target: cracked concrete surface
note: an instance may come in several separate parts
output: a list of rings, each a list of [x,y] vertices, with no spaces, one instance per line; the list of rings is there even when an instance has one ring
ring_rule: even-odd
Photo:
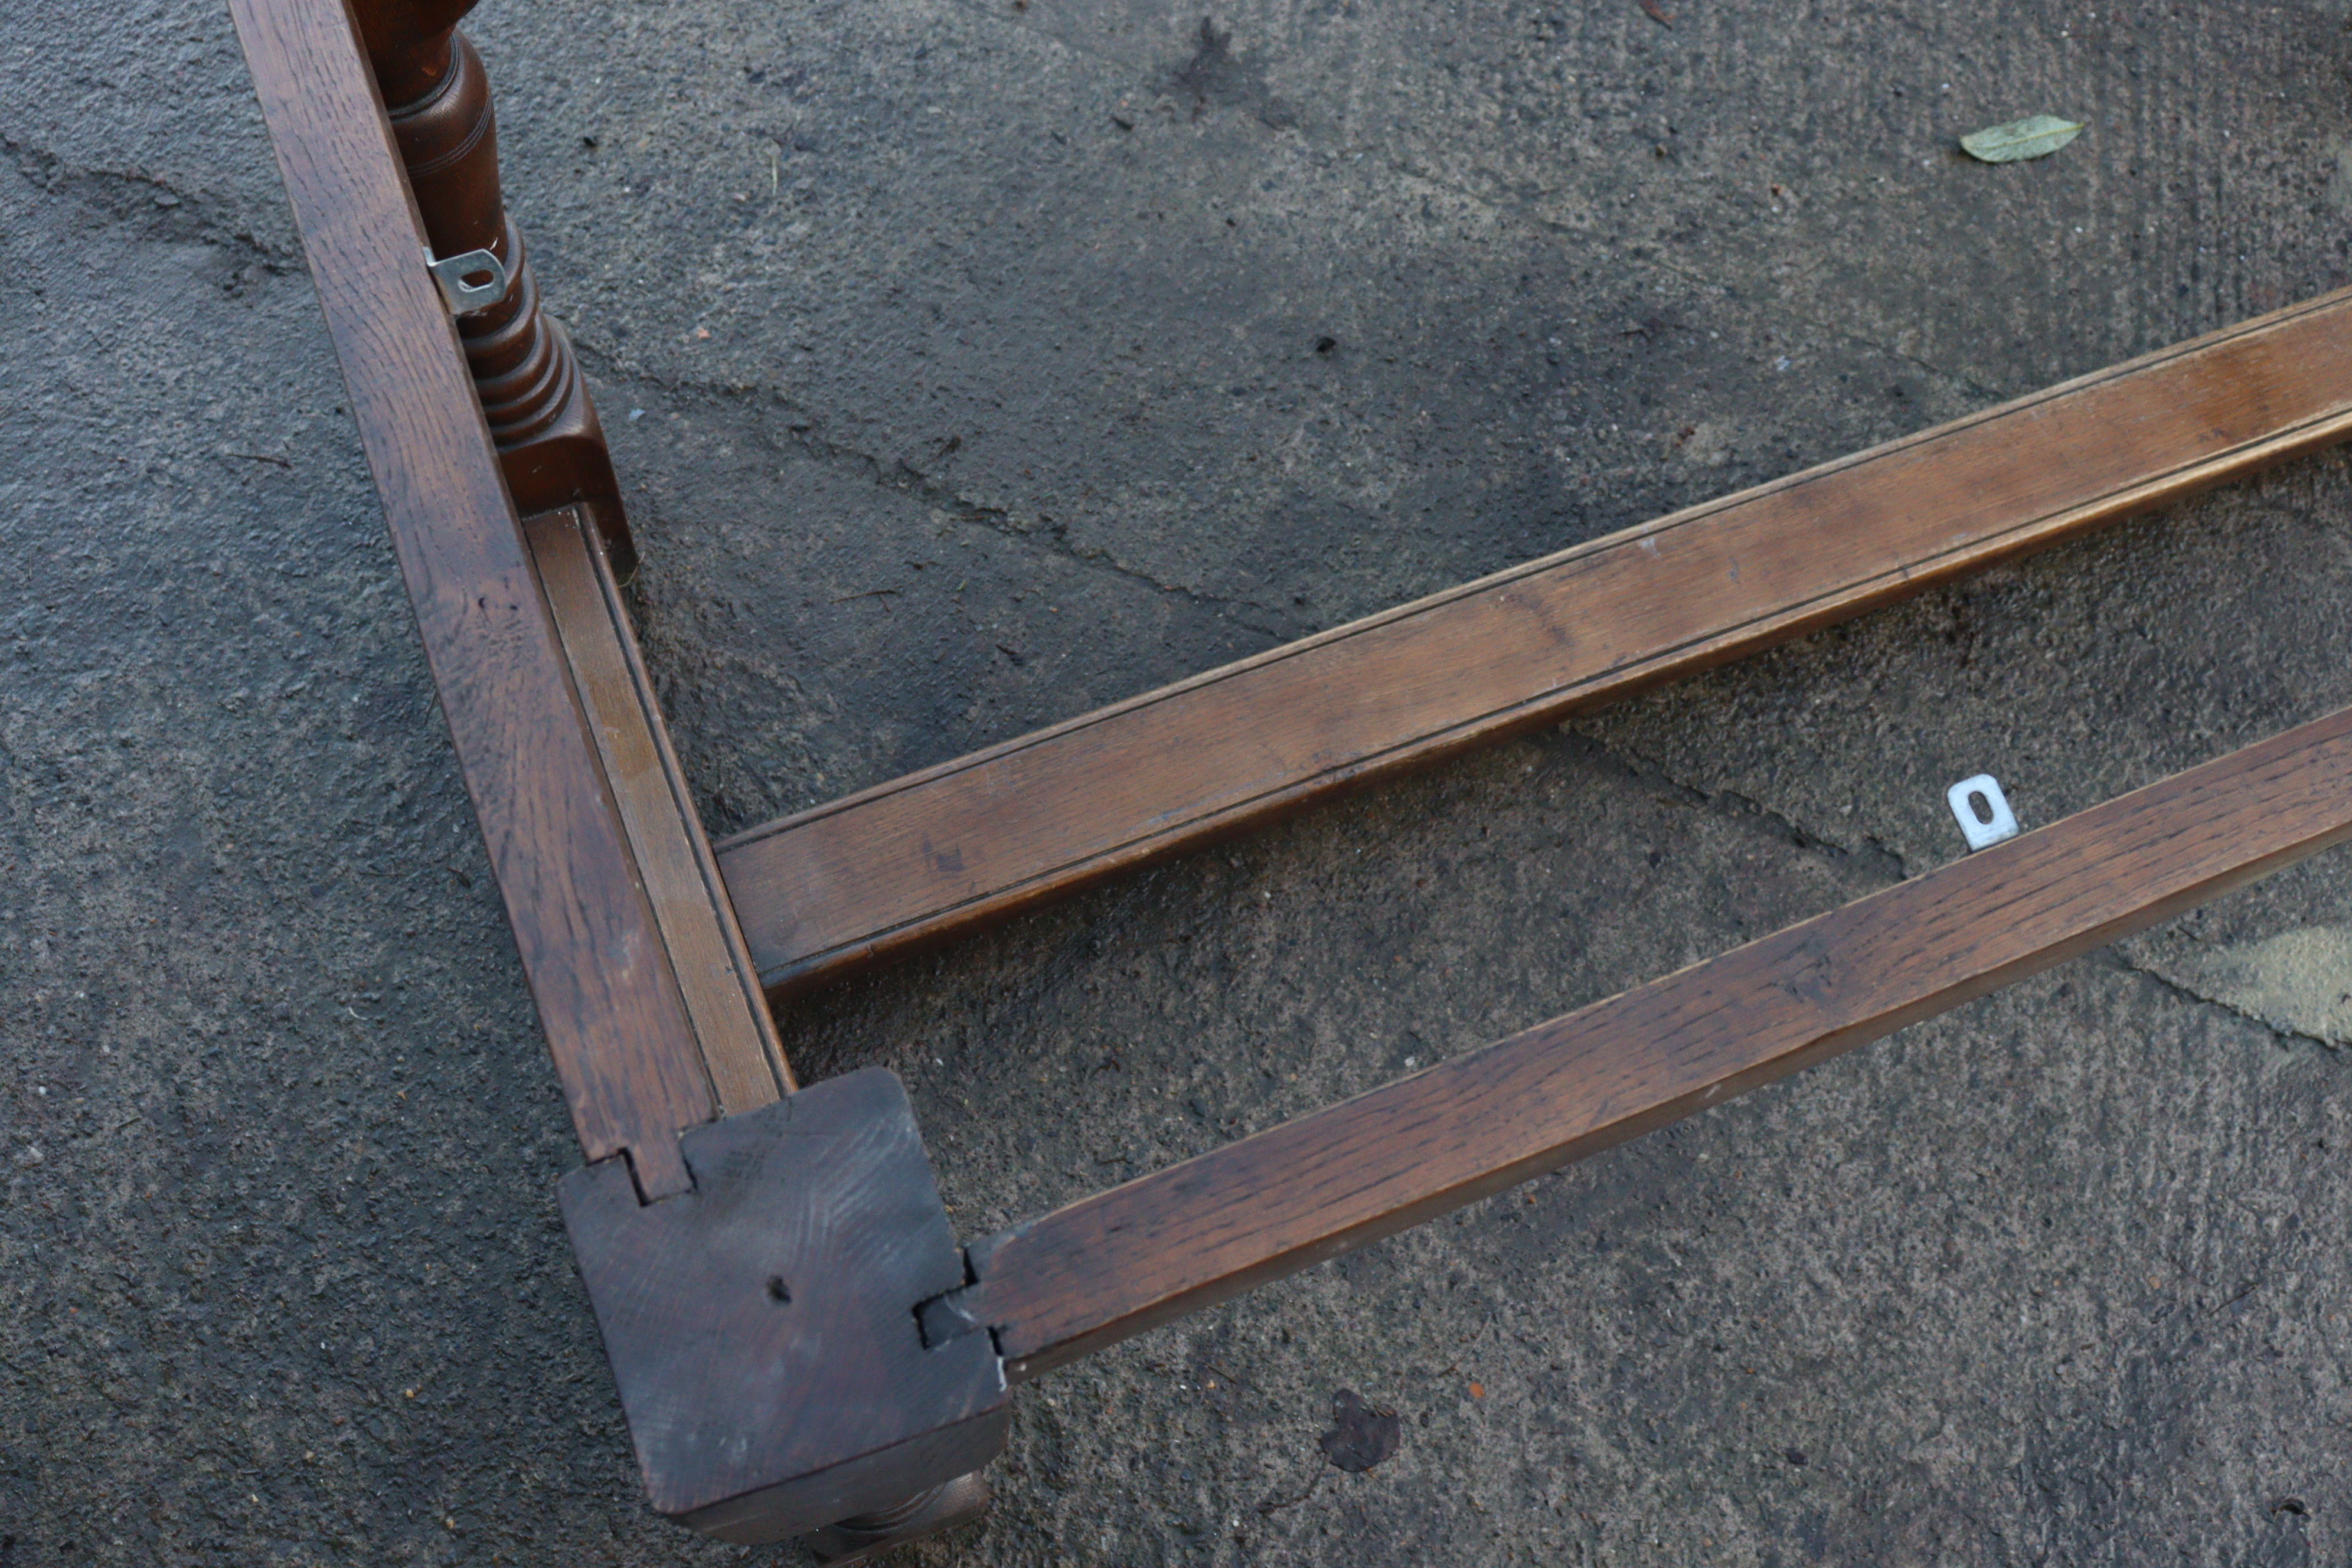
[[[2347,280],[2345,7],[1777,7],[1319,6],[903,0],[859,5],[492,0],[471,26],[498,85],[509,197],[603,405],[647,561],[638,596],[647,656],[709,821],[743,827],[1473,575],[2168,342]],[[648,1515],[551,1197],[576,1154],[499,917],[233,37],[211,0],[144,0],[100,18],[38,7],[0,17],[0,975],[8,1045],[0,1300],[0,1563],[798,1562],[694,1541]],[[2348,1556],[2351,886],[2340,854],[1678,1127],[1058,1373],[1024,1393],[991,1521],[919,1563],[2305,1563]],[[803,1077],[885,1063],[909,1083],[959,1230],[977,1235],[1717,952],[1955,857],[1942,785],[1990,770],[2032,825],[2351,701],[2352,459],[2329,454],[1201,855],[791,1005],[782,1021]],[[1401,1413],[1401,1451],[1367,1475],[1325,1474],[1315,1439],[1341,1386]],[[2042,109],[2092,121],[2057,158],[1991,171],[1952,153],[1957,132]]]

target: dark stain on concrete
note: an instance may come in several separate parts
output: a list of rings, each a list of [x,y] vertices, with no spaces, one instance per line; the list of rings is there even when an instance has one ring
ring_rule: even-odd
[[[1297,124],[1297,115],[1271,91],[1261,70],[1233,53],[1231,27],[1220,31],[1212,17],[1202,17],[1192,56],[1172,72],[1169,80],[1179,94],[1192,100],[1194,118],[1211,107],[1241,109],[1272,130],[1286,130]]]

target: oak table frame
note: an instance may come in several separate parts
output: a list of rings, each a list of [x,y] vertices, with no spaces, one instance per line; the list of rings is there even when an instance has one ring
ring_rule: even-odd
[[[635,553],[593,406],[499,202],[494,124],[482,63],[454,28],[473,0],[230,0],[469,793],[587,1163],[559,1189],[654,1506],[703,1532],[750,1542],[809,1532],[823,1560],[842,1562],[974,1516],[987,1502],[977,1471],[1003,1445],[1010,1385],[1140,1330],[1483,1196],[2034,973],[2352,836],[2352,709],[2316,721],[1576,1013],[966,1246],[948,1228],[903,1089],[880,1068],[796,1088],[767,1002],[1388,775],[1759,648],[2352,434],[2352,291],[2339,292],[1357,622],[712,845],[695,813],[632,635],[619,584]]]

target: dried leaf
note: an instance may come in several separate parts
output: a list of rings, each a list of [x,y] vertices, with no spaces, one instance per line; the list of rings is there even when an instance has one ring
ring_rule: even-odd
[[[1396,1453],[1401,1440],[1401,1422],[1395,1411],[1371,1405],[1352,1391],[1342,1389],[1332,1397],[1333,1430],[1323,1435],[1318,1441],[1331,1466],[1347,1472],[1366,1472]]]
[[[2047,115],[2037,115],[1982,130],[1960,138],[1960,147],[1978,160],[1994,164],[2039,158],[2056,152],[2074,141],[2084,127],[2083,123],[2069,121]]]
[[[1657,0],[1641,0],[1642,9],[1653,20],[1671,29],[1673,24],[1671,16],[1664,11]]]

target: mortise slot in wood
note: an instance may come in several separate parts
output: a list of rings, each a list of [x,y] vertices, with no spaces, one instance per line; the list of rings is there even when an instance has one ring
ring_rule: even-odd
[[[703,1058],[724,1113],[732,1114],[770,1103],[793,1087],[789,1068],[642,663],[599,531],[572,506],[525,519],[524,530],[608,783],[669,954]]]
[[[2113,941],[2352,836],[2352,710],[2347,710],[1962,859],[1724,955],[975,1243],[967,1253],[974,1282],[927,1305],[922,1322],[933,1341],[990,1328],[1015,1380],[1551,1170]]]
[[[1902,440],[1531,563],[721,841],[718,858],[765,985],[779,996],[1076,889],[1104,877],[1265,821],[1322,797],[1758,649],[2352,434],[2352,291],[2337,292]]]

